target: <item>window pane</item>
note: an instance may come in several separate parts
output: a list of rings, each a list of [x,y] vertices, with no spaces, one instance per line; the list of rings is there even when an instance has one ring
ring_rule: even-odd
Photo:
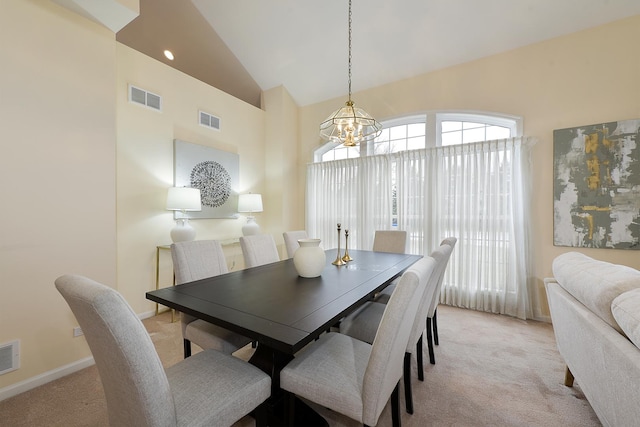
[[[463,136],[463,143],[470,143],[474,142],[485,141],[485,128],[483,125],[482,127],[473,129],[465,130]]]
[[[376,155],[381,154],[385,154],[389,152],[389,143],[390,142],[387,141],[383,142],[374,144],[374,154]]]
[[[424,136],[426,132],[426,128],[425,123],[418,123],[414,124],[407,125],[408,129],[407,136],[409,137]]]
[[[409,138],[407,141],[407,150],[412,150],[425,148],[425,137],[423,136],[419,136],[417,137]]]
[[[441,144],[444,146],[461,144],[462,142],[462,131],[455,131],[457,132],[453,132],[443,133],[441,136]]]
[[[380,135],[374,140],[376,142],[381,141],[385,141],[389,139],[389,130],[390,129],[386,128],[382,130]]]
[[[485,127],[486,125],[482,123],[468,122],[463,122],[463,129],[471,129],[481,127]]]
[[[322,158],[322,162],[335,160],[334,159],[334,150],[330,150],[330,151],[324,153],[321,158]]]
[[[342,148],[337,148],[333,150],[335,156],[335,160],[346,159],[348,155],[347,150],[348,149]]]
[[[482,141],[486,140],[485,137],[485,126],[473,129],[465,130],[463,132],[463,143],[469,143]]]
[[[407,126],[405,125],[400,125],[402,126],[397,126],[390,128],[390,139],[402,139],[406,138],[407,132]]]
[[[345,151],[347,151],[347,157],[350,158],[356,158],[360,156],[359,153],[359,147],[355,146],[357,147],[345,147]]]
[[[390,141],[390,145],[389,152],[393,153],[406,150],[406,140],[404,139],[400,139],[402,140],[398,140]]]
[[[445,121],[441,122],[441,128],[442,132],[449,132],[459,130],[463,129],[462,128],[462,122],[456,121]]]
[[[498,126],[488,126],[486,130],[487,140],[491,140],[509,138],[511,137],[511,133],[509,128]]]

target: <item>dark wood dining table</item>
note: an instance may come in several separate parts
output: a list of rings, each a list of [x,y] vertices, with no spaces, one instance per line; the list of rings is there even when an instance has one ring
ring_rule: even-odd
[[[272,377],[272,397],[279,394],[279,374],[282,368],[303,348],[356,308],[370,299],[423,256],[402,254],[355,250],[348,251],[353,260],[342,266],[336,266],[331,263],[337,258],[337,249],[326,250],[326,265],[320,276],[315,278],[303,278],[299,276],[291,259],[228,273],[146,293],[147,299],[207,321],[241,334],[257,342],[257,347],[250,361]]]

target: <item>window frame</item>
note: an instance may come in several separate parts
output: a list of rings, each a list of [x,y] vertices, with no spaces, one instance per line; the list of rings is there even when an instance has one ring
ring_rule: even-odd
[[[438,147],[442,145],[442,122],[447,121],[473,122],[510,128],[512,137],[519,137],[523,135],[523,119],[519,116],[505,114],[486,111],[460,110],[442,110],[408,115],[392,118],[381,122],[383,130],[397,126],[424,123],[425,127],[425,147],[428,148]],[[323,155],[328,152],[341,145],[335,142],[329,141],[313,151],[313,163],[322,162]],[[374,140],[370,140],[360,146],[360,156],[365,156],[374,155]]]
[[[435,128],[434,130],[435,146],[442,146],[442,122],[449,121],[468,122],[481,123],[487,125],[494,125],[511,129],[511,137],[517,137],[522,136],[522,118],[518,116],[487,112],[467,111],[449,111],[447,112],[440,112],[436,113]]]

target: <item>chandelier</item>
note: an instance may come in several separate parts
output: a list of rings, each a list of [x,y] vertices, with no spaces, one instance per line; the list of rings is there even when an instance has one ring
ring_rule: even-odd
[[[349,0],[348,29],[348,99],[344,106],[334,112],[324,121],[320,125],[320,135],[323,139],[343,144],[345,146],[356,146],[358,143],[371,140],[380,135],[382,127],[380,123],[378,122],[366,112],[360,108],[354,106],[354,102],[351,99],[351,86],[352,32],[352,0]]]

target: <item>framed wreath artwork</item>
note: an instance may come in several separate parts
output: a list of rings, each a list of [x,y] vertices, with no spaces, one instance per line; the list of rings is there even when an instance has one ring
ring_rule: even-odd
[[[175,139],[174,144],[174,187],[191,187],[200,189],[201,195],[202,210],[183,213],[176,211],[175,218],[203,219],[214,218],[237,218],[237,189],[239,181],[239,156],[236,154]]]

